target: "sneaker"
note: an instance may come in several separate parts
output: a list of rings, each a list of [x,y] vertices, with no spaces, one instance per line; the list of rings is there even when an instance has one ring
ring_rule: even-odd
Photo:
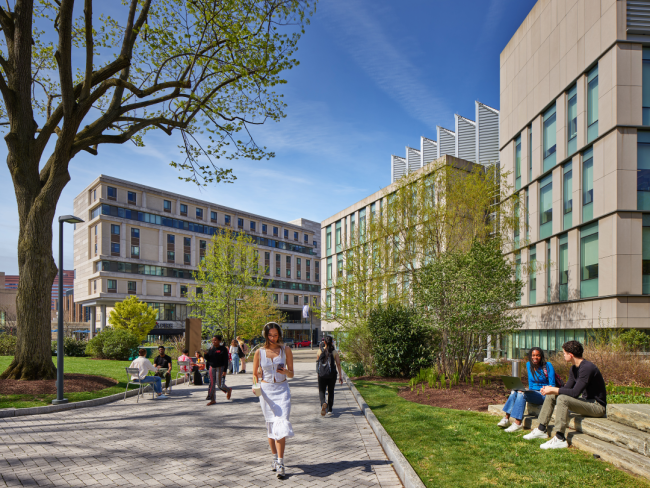
[[[323,403],[322,405],[321,412],[321,416],[325,416],[327,412],[328,408],[328,404],[327,403]]]
[[[166,399],[169,397],[164,394],[162,394],[154,398],[161,399]]]
[[[505,417],[500,420],[500,422],[496,425],[501,428],[505,428],[509,426],[510,424],[510,419]]]
[[[278,463],[276,466],[276,474],[277,478],[283,478],[285,475],[285,469],[284,465]]]
[[[540,431],[537,427],[532,432],[528,434],[523,436],[523,438],[527,440],[538,439],[548,439],[549,437],[548,433]]]
[[[326,415],[326,417],[332,417],[332,412],[330,411],[328,411]]]
[[[557,449],[568,448],[568,443],[565,438],[565,440],[564,441],[560,440],[556,435],[552,439],[540,445],[541,450],[542,449]]]
[[[277,459],[274,459],[272,462],[272,471],[276,471],[277,465]]]
[[[523,425],[521,424],[517,425],[516,423],[512,423],[506,430],[505,428],[505,432],[509,432],[509,433],[518,431],[523,430]]]
[[[227,393],[227,395],[226,399],[229,400],[230,400],[232,393],[232,388],[230,388]]]

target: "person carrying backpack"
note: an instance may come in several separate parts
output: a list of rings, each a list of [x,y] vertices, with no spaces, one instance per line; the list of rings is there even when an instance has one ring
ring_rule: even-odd
[[[334,399],[334,391],[337,378],[337,370],[338,372],[339,381],[342,385],[342,377],[340,359],[338,353],[334,348],[331,336],[326,336],[320,344],[316,362],[317,366],[319,395],[321,407],[321,416],[331,416]],[[325,403],[325,392],[327,388],[328,394],[328,399]]]

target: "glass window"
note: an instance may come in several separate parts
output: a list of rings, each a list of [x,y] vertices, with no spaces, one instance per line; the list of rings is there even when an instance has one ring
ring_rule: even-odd
[[[637,134],[637,208],[640,210],[650,210],[650,132],[638,131]]]
[[[515,248],[519,248],[520,225],[520,194],[518,194],[515,202],[514,209],[515,219],[514,234],[514,238]]]
[[[527,187],[525,190],[525,217],[526,235],[526,239],[528,242],[529,238],[529,215],[530,213],[529,208],[530,210],[529,203],[529,190]]]
[[[180,291],[181,297],[186,297],[188,289],[186,285],[181,285],[180,287]]]
[[[580,245],[581,273],[580,294],[581,298],[585,298],[598,296],[598,221],[588,225],[580,229]]]
[[[171,212],[171,201],[167,200],[164,200],[164,211],[169,212]]]
[[[274,226],[273,229],[273,234],[274,236],[278,236],[279,230],[279,228]]]
[[[198,219],[202,219],[203,217],[203,209],[199,208],[196,208],[196,218]]]
[[[136,292],[136,282],[134,281],[128,281],[128,289],[129,293],[135,294]]]
[[[287,297],[289,296],[285,294],[284,297],[284,304],[288,304],[289,297]]]
[[[167,261],[170,262],[175,262],[175,252],[173,251],[168,251],[167,254]]]
[[[596,66],[587,74],[587,144],[598,137],[598,67]]]
[[[120,225],[111,224],[111,234],[116,235],[120,235]]]
[[[650,295],[650,214],[643,214],[642,241],[642,293],[645,295]]]
[[[543,173],[549,170],[556,165],[556,108],[554,104],[543,116]]]
[[[568,301],[568,275],[569,271],[568,262],[568,234],[559,236],[559,301]]]
[[[515,190],[519,190],[521,187],[521,134],[515,140]]]
[[[120,250],[120,244],[118,243],[111,243],[111,253],[114,254],[118,254],[119,256]]]
[[[109,279],[108,281],[107,279],[107,287],[109,291],[116,291],[117,287],[117,282],[118,281]]]
[[[313,246],[316,247],[317,247],[317,241],[313,241]]]
[[[643,84],[643,125],[650,125],[650,48],[644,47],[643,50],[643,79],[641,83]]]
[[[180,211],[181,215],[187,215],[188,209],[187,205],[185,204],[180,204]]]
[[[573,154],[577,149],[577,86],[575,85],[568,91],[567,120],[568,129],[567,133],[568,140],[567,151],[567,155]]]
[[[244,226],[244,220],[245,219],[241,218],[236,219],[238,220],[238,226],[239,228],[243,228]]]
[[[113,187],[108,186],[107,189],[107,195],[108,199],[112,200],[116,200],[117,198],[117,189]]]
[[[226,225],[230,225],[231,221],[231,216],[229,215],[224,215],[224,221]]]
[[[305,234],[304,235],[304,243],[308,244],[309,242],[309,235]]]
[[[167,240],[168,244],[174,244],[175,242],[175,235],[171,234],[168,234],[167,236]]]
[[[201,295],[203,294],[203,290],[202,287],[197,287],[196,290],[196,295]]]
[[[326,252],[327,254],[331,254],[331,233],[332,227],[331,225],[326,228]]]
[[[519,280],[521,279],[521,251],[517,251],[515,254],[515,269],[516,279]],[[521,306],[521,294],[520,294],[516,302],[516,306]]]
[[[547,256],[546,263],[546,274],[547,294],[546,299],[548,304],[551,302],[552,294],[551,258],[551,242],[549,239],[546,243],[546,250]]]
[[[294,232],[294,240],[298,241],[299,239],[299,234],[298,232]]]
[[[128,203],[135,204],[136,204],[137,200],[136,193],[134,192],[129,191],[128,194]]]
[[[327,286],[331,286],[332,284],[332,257],[328,257],[327,260],[327,267],[326,272]]]
[[[533,180],[532,167],[532,159],[533,153],[532,146],[533,142],[532,125],[528,128],[529,137],[528,152],[529,179],[528,177],[529,182]]]
[[[252,221],[250,223],[250,229],[251,231],[255,231],[256,229],[256,223]]]
[[[340,220],[335,224],[335,252],[341,252],[342,238],[342,224]]]
[[[217,212],[213,211],[211,211],[211,220],[215,222],[217,221]]]
[[[360,210],[359,211],[359,229],[360,239],[362,242],[365,235],[366,227],[365,229],[366,217],[366,209],[364,208]]]
[[[139,258],[139,246],[131,246],[131,257],[136,259]]]
[[[552,235],[552,175],[549,175],[540,181],[540,229],[539,231],[541,240]]]
[[[342,277],[343,275],[343,256],[341,255],[339,255],[337,261],[337,277]]]
[[[572,225],[572,191],[573,193],[572,184],[572,163],[568,163],[564,165],[563,172],[563,230],[569,229]]]
[[[94,189],[93,192],[93,201],[96,201],[96,189]]]
[[[583,161],[582,195],[583,212],[582,221],[585,222],[593,219],[593,149],[591,148],[584,152],[582,157]]]
[[[350,241],[353,242],[355,237],[355,214],[353,214],[351,215],[350,226]]]
[[[163,286],[164,290],[164,294],[171,294],[171,285],[169,284],[164,284]]]
[[[285,239],[289,239],[289,231],[286,229],[285,228],[283,234]]]
[[[140,236],[139,229],[137,228],[131,228],[131,237],[134,238],[139,238]]]
[[[529,251],[529,264],[530,268],[529,281],[529,305],[536,305],[536,266],[537,262],[536,257],[536,247],[531,247]]]
[[[266,224],[262,224],[262,231],[265,235],[267,232],[267,226]]]

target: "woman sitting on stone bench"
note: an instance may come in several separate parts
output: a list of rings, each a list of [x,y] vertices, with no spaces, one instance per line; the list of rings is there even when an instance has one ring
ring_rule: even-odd
[[[535,391],[522,392],[513,390],[510,395],[503,409],[506,415],[498,424],[499,427],[506,428],[505,432],[516,432],[523,429],[522,421],[527,402],[538,405],[543,405],[545,397],[539,391],[545,386],[556,386],[555,373],[554,369],[551,363],[545,361],[543,350],[537,347],[532,347],[529,352],[528,357],[531,360],[526,364],[528,375],[529,390]],[[511,416],[514,421],[509,427]]]

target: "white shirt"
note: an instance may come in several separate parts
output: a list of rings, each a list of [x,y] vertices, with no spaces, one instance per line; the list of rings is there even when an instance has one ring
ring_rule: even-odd
[[[137,368],[139,371],[139,377],[132,376],[132,380],[140,379],[144,379],[147,375],[149,371],[155,372],[156,370],[152,363],[146,358],[141,356],[131,362],[130,368]]]
[[[229,353],[232,355],[232,359],[234,359],[235,356],[238,355],[238,350],[239,346],[233,346],[231,345],[229,349]]]

